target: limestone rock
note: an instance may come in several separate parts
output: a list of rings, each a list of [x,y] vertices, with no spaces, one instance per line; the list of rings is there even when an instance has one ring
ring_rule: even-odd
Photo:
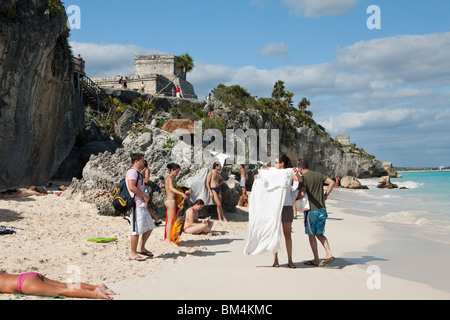
[[[75,141],[77,134],[84,126],[83,119],[84,109],[73,84],[73,65],[72,54],[68,48],[67,38],[69,33],[65,11],[59,0],[52,1],[61,7],[60,15],[42,14],[47,10],[48,1],[36,0],[23,1],[19,0],[1,1],[0,8],[0,102],[0,125],[2,132],[0,139],[0,188],[17,185],[39,185],[49,180],[54,174],[63,160],[67,157]],[[14,12],[15,18],[7,14],[7,10]]]
[[[386,171],[388,173],[389,177],[396,178],[402,178],[402,175],[396,171],[393,167],[392,162],[383,162],[382,166]]]
[[[348,176],[344,176],[341,180],[341,185],[343,188],[354,189],[368,189],[368,187],[367,186],[363,186],[360,182],[356,177]]]
[[[398,185],[394,184],[390,181],[390,176],[384,176],[379,179],[379,183],[377,187],[378,188],[385,188],[389,189],[398,188]]]
[[[107,151],[96,156],[92,155],[83,170],[82,179],[73,179],[69,189],[62,193],[65,197],[82,200],[96,205],[101,215],[117,215],[112,206],[112,191],[125,176],[126,172],[131,166],[130,155],[136,152],[143,153],[150,169],[150,179],[156,183],[163,183],[168,174],[167,164],[171,162],[180,163],[181,171],[177,178],[177,185],[186,186],[187,179],[194,176],[200,168],[211,167],[212,163],[197,164],[185,161],[172,151],[181,145],[187,148],[193,148],[180,141],[172,148],[164,147],[168,139],[173,138],[171,134],[156,127],[146,126],[146,132],[132,132],[123,142],[124,148],[119,148],[113,153]],[[240,194],[239,183],[233,179],[228,179],[222,189],[225,208],[233,208],[237,205]],[[162,219],[165,213],[164,200],[165,192],[155,192],[153,196],[154,209]]]
[[[134,123],[141,122],[143,121],[141,115],[140,117],[139,111],[135,108],[128,108],[119,119],[117,122],[115,130],[116,134],[123,139],[127,137],[128,136],[128,132],[132,129]]]

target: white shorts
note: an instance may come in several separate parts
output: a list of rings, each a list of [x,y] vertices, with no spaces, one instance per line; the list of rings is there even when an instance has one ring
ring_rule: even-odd
[[[241,177],[240,183],[240,187],[245,187],[245,177]]]
[[[140,235],[150,230],[152,230],[156,227],[150,214],[147,208],[136,208],[136,224],[135,231],[133,231],[133,211],[132,209],[130,215],[131,233],[133,235]]]

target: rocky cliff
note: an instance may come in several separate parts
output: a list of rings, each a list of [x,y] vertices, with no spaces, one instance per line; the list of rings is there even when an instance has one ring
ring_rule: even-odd
[[[168,173],[166,166],[169,162],[178,162],[181,166],[182,170],[177,180],[178,185],[183,185],[201,169],[206,167],[211,168],[211,163],[219,159],[202,156],[204,163],[196,164],[193,158],[201,152],[205,153],[205,142],[201,145],[181,142],[167,132],[179,126],[191,134],[193,121],[201,122],[204,129],[212,128],[224,131],[228,129],[280,129],[280,153],[285,153],[294,161],[300,158],[307,159],[312,170],[317,170],[331,177],[337,176],[370,177],[386,175],[386,171],[380,162],[358,148],[343,147],[328,135],[309,117],[299,119],[288,112],[274,115],[271,110],[267,110],[258,103],[244,108],[237,103],[233,105],[219,101],[194,105],[155,103],[147,120],[149,124],[145,125],[142,117],[135,117],[139,110],[128,107],[117,123],[128,123],[118,131],[127,133],[122,143],[124,147],[112,152],[97,153],[92,155],[83,170],[82,179],[73,179],[70,189],[63,194],[67,197],[80,199],[97,205],[100,214],[115,215],[111,203],[112,199],[111,192],[125,175],[127,169],[131,167],[130,156],[133,152],[142,152],[148,162],[151,175],[150,179],[156,182],[162,182]],[[224,204],[228,210],[233,210],[240,194],[239,184],[234,177],[240,177],[239,164],[225,166],[223,172],[227,182],[222,189],[224,196]],[[156,192],[153,199],[154,209],[162,218],[164,215],[163,192]],[[247,174],[247,187],[250,191],[254,174],[260,165],[246,164]],[[138,118],[141,124],[136,127],[133,123]],[[223,141],[224,151],[227,152],[225,141]],[[174,118],[185,119],[180,121],[173,121]],[[159,124],[168,131],[159,129]],[[178,102],[174,97],[170,102]]]
[[[133,130],[123,142],[123,148],[117,149],[115,153],[107,151],[97,155],[92,155],[83,170],[82,179],[74,178],[68,190],[64,192],[64,197],[85,201],[96,205],[101,215],[118,215],[112,206],[112,191],[124,177],[131,164],[130,157],[132,153],[142,153],[149,164],[150,180],[156,183],[163,183],[169,172],[166,165],[172,162],[179,163],[182,170],[176,179],[179,186],[187,186],[187,179],[195,176],[198,170],[206,167],[211,168],[213,161],[219,161],[215,158],[211,158],[200,164],[192,163],[184,160],[182,153],[175,151],[191,147],[180,141],[175,141],[169,133],[156,127],[148,125],[139,130]],[[221,186],[223,194],[223,202],[225,210],[234,210],[241,192],[239,182],[233,177],[228,177],[226,173],[222,173],[226,182]],[[164,205],[165,191],[153,192],[153,209],[161,218],[165,217],[165,209]]]
[[[263,108],[252,108],[244,110],[240,110],[220,102],[215,102],[208,106],[215,124],[224,124],[228,128],[248,130],[249,129],[280,129],[280,154],[285,154],[290,158],[294,166],[296,160],[301,159],[307,160],[311,170],[319,171],[332,178],[336,177],[353,176],[359,178],[380,177],[387,174],[386,170],[376,158],[366,153],[361,148],[345,148],[333,139],[309,117],[305,124],[298,118],[288,113],[273,116]]]
[[[70,151],[79,129],[83,126],[84,109],[76,95],[73,83],[73,68],[72,55],[67,39],[69,32],[65,10],[60,0],[0,0],[0,126],[1,130],[0,141],[0,189],[22,185],[41,184],[51,178]]]

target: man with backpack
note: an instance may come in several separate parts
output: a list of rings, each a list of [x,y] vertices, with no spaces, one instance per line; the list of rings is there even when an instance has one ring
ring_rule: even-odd
[[[130,260],[143,261],[147,259],[139,255],[143,255],[149,257],[153,257],[153,254],[144,247],[152,231],[155,227],[153,220],[147,208],[147,204],[150,200],[149,195],[145,193],[145,187],[142,175],[140,173],[145,166],[144,154],[139,153],[135,153],[131,155],[132,167],[127,171],[125,179],[128,191],[132,197],[134,197],[135,204],[133,209],[131,209],[131,250]]]

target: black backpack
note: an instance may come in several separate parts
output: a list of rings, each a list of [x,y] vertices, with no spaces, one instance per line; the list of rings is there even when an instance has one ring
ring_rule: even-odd
[[[119,184],[113,191],[113,200],[112,204],[115,210],[120,213],[124,215],[131,209],[135,210],[135,203],[134,198],[130,195],[127,187],[125,178],[121,180]],[[143,178],[140,172],[137,170],[138,174],[138,178],[136,181],[136,186],[138,186],[139,180]],[[136,216],[133,211],[133,231],[135,231]],[[124,217],[130,224],[132,223],[128,219]]]
[[[120,213],[124,214],[128,212],[134,205],[134,197],[132,197],[129,193],[127,188],[125,179],[122,179],[119,184],[113,191],[113,199],[114,197],[112,204],[115,210]],[[136,181],[136,187],[138,182],[139,181]]]

